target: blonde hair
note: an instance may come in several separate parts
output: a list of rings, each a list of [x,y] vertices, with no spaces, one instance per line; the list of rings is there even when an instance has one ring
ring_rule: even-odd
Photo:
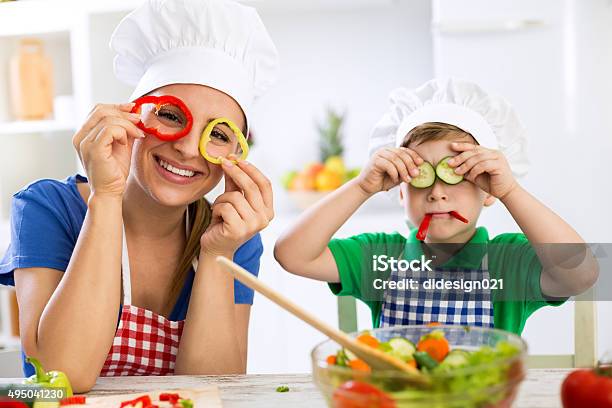
[[[192,265],[193,259],[199,255],[200,249],[200,240],[204,232],[211,222],[212,214],[210,203],[204,198],[200,199],[189,205],[187,210],[189,214],[190,225],[190,229],[185,248],[178,263],[169,294],[168,301],[166,305],[168,313],[171,313],[174,306],[182,290],[187,275]]]
[[[449,139],[451,140],[469,137],[477,143],[474,137],[469,133],[456,126],[450,124],[439,122],[429,122],[420,125],[411,130],[406,136],[402,145],[402,147],[409,147],[409,145],[418,145],[424,142],[424,141]]]

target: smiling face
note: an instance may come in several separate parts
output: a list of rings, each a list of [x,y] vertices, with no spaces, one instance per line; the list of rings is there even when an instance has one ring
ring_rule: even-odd
[[[175,141],[163,141],[152,135],[148,135],[142,140],[135,140],[133,148],[129,183],[135,183],[154,200],[163,206],[183,206],[199,199],[215,187],[223,175],[221,167],[213,164],[204,159],[199,150],[199,143],[203,131],[212,120],[222,117],[230,118],[240,129],[245,129],[245,118],[240,106],[228,95],[215,89],[200,85],[188,84],[176,84],[161,87],[149,95],[172,95],[181,99],[189,109],[193,117],[193,125],[190,133]],[[180,112],[173,112],[171,108],[165,109],[159,109],[160,120],[169,125],[174,121],[181,121]],[[233,133],[227,125],[219,124],[212,132],[211,139],[233,138]]]
[[[450,185],[437,178],[431,187],[420,189],[405,183],[400,184],[401,200],[407,215],[413,224],[419,226],[427,213],[432,215],[426,241],[432,243],[465,243],[471,238],[476,227],[476,223],[483,206],[491,205],[494,201],[491,197],[474,184],[466,180],[462,181],[455,185]],[[453,151],[450,146],[452,142],[463,142],[476,143],[472,137],[465,133],[452,132],[446,134],[442,137],[415,143],[411,143],[406,146],[419,154],[421,158],[435,167],[441,160],[448,156],[456,156],[457,152]],[[449,211],[456,211],[470,222],[466,224],[449,215]]]

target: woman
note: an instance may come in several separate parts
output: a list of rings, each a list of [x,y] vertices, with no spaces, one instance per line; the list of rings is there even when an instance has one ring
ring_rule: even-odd
[[[88,392],[99,376],[245,373],[249,316],[253,292],[233,280],[214,260],[219,254],[232,258],[256,276],[262,249],[258,233],[273,218],[272,193],[269,180],[253,165],[229,155],[218,164],[205,160],[199,147],[203,130],[216,118],[226,118],[246,134],[249,104],[273,82],[277,67],[277,53],[255,10],[233,2],[216,0],[150,0],[126,17],[114,32],[110,46],[116,51],[115,72],[119,79],[136,85],[132,102],[145,95],[162,96],[178,102],[160,103],[150,112],[132,103],[120,105],[97,105],[72,140],[88,177],[74,176],[64,180],[40,180],[14,195],[12,214],[12,243],[0,266],[2,283],[15,284],[20,308],[20,332],[24,354],[39,358],[45,368],[66,371],[76,392]],[[238,137],[225,122],[208,129],[214,142],[222,140],[238,153]],[[223,179],[226,190],[210,205],[203,197]],[[163,137],[162,126],[179,123],[183,137]],[[179,105],[180,111],[168,113]]]

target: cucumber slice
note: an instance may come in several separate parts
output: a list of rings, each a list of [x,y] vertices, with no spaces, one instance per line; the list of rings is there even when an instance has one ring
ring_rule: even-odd
[[[427,162],[425,162],[418,167],[419,171],[419,175],[413,178],[410,183],[413,187],[418,188],[427,188],[433,185],[435,181],[436,173],[432,165]]]
[[[449,156],[443,159],[437,164],[436,169],[436,173],[439,178],[446,183],[452,185],[458,184],[459,182],[463,181],[463,176],[455,173],[453,168],[449,166],[448,161],[453,157]]]
[[[415,352],[416,348],[414,344],[410,341],[404,338],[398,337],[389,340],[388,343],[391,348],[391,354],[405,361],[411,358]]]
[[[440,367],[446,367],[453,368],[463,366],[468,364],[468,357],[469,355],[467,351],[458,349],[455,349],[450,352],[440,364]]]

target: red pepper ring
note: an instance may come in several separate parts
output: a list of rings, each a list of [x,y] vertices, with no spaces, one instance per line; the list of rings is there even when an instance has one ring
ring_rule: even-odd
[[[134,101],[135,105],[132,109],[130,113],[140,113],[143,104],[155,104],[157,110],[159,110],[162,106],[170,104],[177,106],[183,113],[187,121],[186,126],[179,132],[172,134],[163,133],[154,128],[147,128],[141,120],[136,126],[143,131],[153,135],[159,139],[165,141],[175,141],[187,135],[191,130],[193,123],[193,116],[189,109],[183,101],[175,96],[169,95],[156,96],[152,95],[148,95],[139,98]]]

